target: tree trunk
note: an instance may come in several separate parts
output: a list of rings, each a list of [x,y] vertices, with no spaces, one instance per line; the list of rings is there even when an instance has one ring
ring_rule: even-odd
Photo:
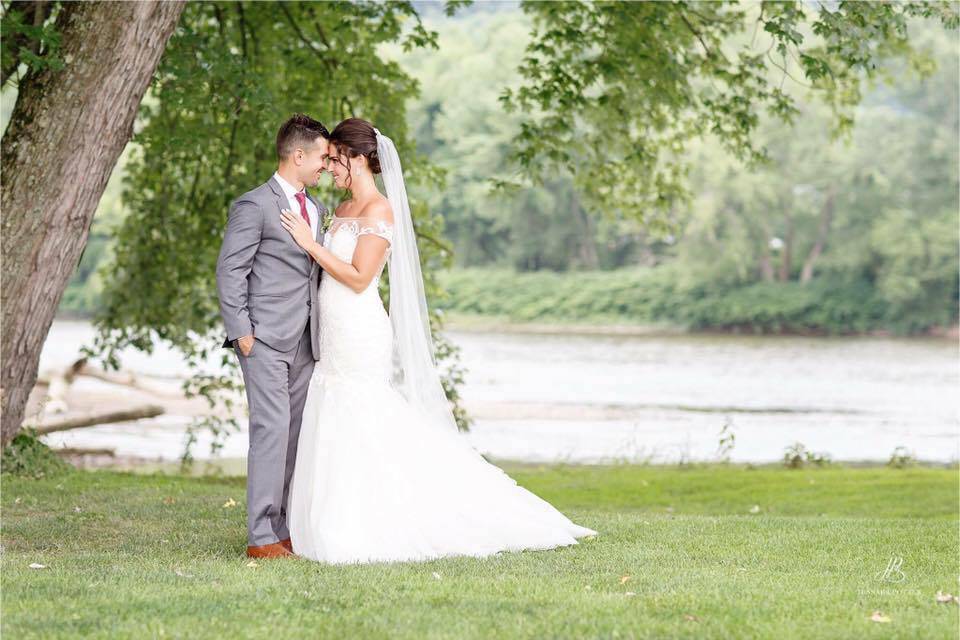
[[[808,283],[812,278],[814,266],[822,252],[831,226],[835,207],[835,200],[836,190],[835,186],[831,186],[828,190],[821,214],[817,238],[803,265],[800,277],[800,283]]]
[[[794,222],[792,212],[792,200],[786,204],[784,216],[785,233],[784,234],[780,268],[779,267],[778,280],[781,282],[787,282],[790,278],[793,255],[793,246],[795,233],[794,228]]]
[[[772,237],[772,233],[769,224],[764,220],[761,222],[763,234],[761,238],[761,254],[759,260],[759,268],[761,277],[764,282],[770,282],[774,281],[774,271],[770,247]]]
[[[774,279],[774,271],[769,250],[767,248],[759,258],[759,267],[761,278],[764,282],[772,282]]]
[[[64,3],[56,21],[65,69],[30,72],[20,83],[17,101],[3,140],[0,198],[4,214],[2,220],[2,322],[0,384],[0,445],[4,446],[20,431],[26,400],[36,379],[40,351],[65,288],[86,243],[92,217],[118,157],[131,136],[136,111],[183,8],[183,2],[146,1],[142,2],[88,2]]]
[[[582,268],[593,270],[599,268],[599,259],[596,248],[595,239],[596,230],[591,217],[585,210],[580,200],[575,191],[571,188],[571,205],[574,209],[574,213],[581,226],[581,231],[578,235],[578,251],[580,262]]]

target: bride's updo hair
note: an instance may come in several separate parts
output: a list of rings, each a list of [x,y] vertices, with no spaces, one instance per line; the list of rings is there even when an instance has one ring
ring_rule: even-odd
[[[369,166],[373,174],[381,173],[380,161],[378,156],[376,135],[373,125],[367,121],[359,118],[348,118],[337,125],[329,137],[329,142],[336,147],[338,154],[343,154],[350,158],[355,158],[362,155],[366,157]],[[348,184],[353,178],[348,173]],[[349,170],[347,163],[340,161],[345,167]]]

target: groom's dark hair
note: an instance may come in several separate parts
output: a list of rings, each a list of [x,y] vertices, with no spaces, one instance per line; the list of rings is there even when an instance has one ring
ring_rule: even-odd
[[[284,122],[277,133],[276,148],[278,160],[284,160],[298,147],[304,148],[314,143],[319,136],[329,138],[330,134],[326,127],[320,122],[302,113],[297,113]]]

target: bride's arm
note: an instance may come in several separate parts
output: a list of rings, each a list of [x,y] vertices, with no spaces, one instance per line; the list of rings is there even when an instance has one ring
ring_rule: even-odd
[[[372,234],[363,234],[359,238],[350,263],[342,260],[313,239],[309,227],[303,219],[291,213],[281,213],[281,224],[292,234],[295,239],[327,273],[357,293],[364,291],[379,271],[389,244],[388,239]]]
[[[303,248],[320,264],[324,271],[357,293],[364,291],[379,271],[389,243],[386,239],[372,234],[366,234],[359,237],[351,262],[344,261],[335,256],[327,249],[311,239],[310,245]]]

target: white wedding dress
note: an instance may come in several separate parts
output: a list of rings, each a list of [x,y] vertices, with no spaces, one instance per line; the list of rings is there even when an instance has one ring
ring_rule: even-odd
[[[287,519],[294,554],[331,564],[428,560],[445,556],[488,556],[501,551],[544,549],[577,544],[577,538],[598,534],[593,530],[573,523],[550,504],[520,486],[501,469],[487,462],[462,436],[451,429],[434,426],[392,384],[392,326],[378,292],[379,276],[359,295],[326,273],[322,274],[319,295],[321,353],[308,388],[289,496]],[[392,226],[380,221],[374,224],[365,219],[335,217],[322,242],[338,258],[350,262],[360,234],[372,233],[392,241]]]

